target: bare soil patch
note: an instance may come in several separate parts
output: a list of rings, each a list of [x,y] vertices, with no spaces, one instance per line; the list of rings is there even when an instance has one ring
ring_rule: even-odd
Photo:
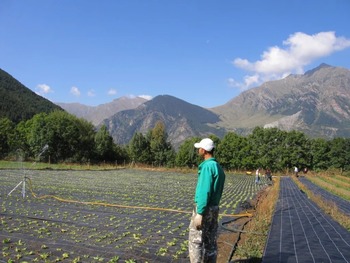
[[[242,259],[234,255],[235,248],[243,244],[249,233],[245,233],[229,231],[225,229],[221,229],[218,238],[218,256],[217,261],[218,263],[237,262],[257,262],[256,258],[251,260],[247,259]],[[248,213],[252,214],[252,218],[246,217],[242,217],[224,226],[230,229],[235,229],[243,231],[249,229],[249,225],[256,214],[259,203],[266,199],[265,197],[268,195],[269,189],[272,187],[267,187],[258,192],[254,199],[250,200],[249,202],[245,202],[243,207],[241,213]]]

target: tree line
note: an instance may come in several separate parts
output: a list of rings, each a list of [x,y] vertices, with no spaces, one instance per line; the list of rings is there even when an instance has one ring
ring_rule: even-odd
[[[145,134],[136,131],[128,145],[116,145],[105,126],[96,129],[90,122],[72,115],[63,111],[55,111],[50,113],[41,113],[26,121],[22,121],[16,124],[7,118],[0,119],[0,159],[11,159],[18,158],[19,153],[25,160],[34,160],[40,156],[40,161],[55,163],[65,162],[80,163],[136,163],[156,166],[179,167],[192,167],[198,165],[201,161],[193,144],[203,138],[197,137],[192,137],[185,140],[176,151],[168,138],[165,126],[162,122],[158,122],[154,127]],[[273,171],[285,171],[296,166],[300,169],[307,168],[313,170],[325,170],[331,168],[350,170],[350,138],[336,138],[329,140],[321,138],[308,138],[304,133],[297,131],[283,131],[276,128],[266,128],[256,127],[250,135],[242,136],[230,131],[221,139],[214,135],[210,135],[217,146],[215,150],[215,156],[225,169],[236,170],[253,170],[258,167],[269,168]],[[44,153],[43,150],[47,144],[49,146]]]

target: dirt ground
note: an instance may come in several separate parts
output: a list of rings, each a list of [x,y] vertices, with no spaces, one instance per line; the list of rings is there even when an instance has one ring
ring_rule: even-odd
[[[249,262],[249,260],[240,260],[234,257],[234,251],[235,247],[240,245],[243,242],[246,235],[224,229],[221,229],[219,233],[218,240],[218,254],[217,261],[218,263],[239,262]],[[259,200],[263,199],[264,196],[266,196],[269,188],[265,188],[265,189],[259,192],[255,199],[251,200],[250,202],[246,202],[242,208],[241,213],[249,213],[253,215],[253,218],[256,212],[256,208],[259,203]],[[239,229],[244,230],[249,224],[251,218],[246,217],[242,217],[228,224],[225,224],[225,227],[232,229]]]

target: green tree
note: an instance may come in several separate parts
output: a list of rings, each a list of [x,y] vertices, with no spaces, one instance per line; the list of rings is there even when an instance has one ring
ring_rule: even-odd
[[[276,128],[265,128],[262,130],[260,130],[260,148],[259,163],[262,168],[269,168],[273,170],[280,170],[284,168],[281,165],[281,160],[280,158],[282,149],[280,144],[286,139],[287,133],[280,130]]]
[[[265,129],[261,127],[256,127],[251,134],[247,137],[248,141],[248,148],[250,152],[251,158],[249,159],[253,161],[254,169],[258,167],[264,167],[264,166],[267,162],[266,157],[267,151],[267,147],[265,137]]]
[[[168,137],[165,127],[164,123],[160,122],[157,122],[155,126],[149,133],[147,137],[149,138],[150,143],[150,147],[152,162],[155,165],[163,166],[164,165],[172,166],[174,163],[175,156],[175,152],[172,147],[171,143],[167,141]]]
[[[84,119],[80,118],[76,118],[76,117],[71,115],[70,114],[71,118],[70,120],[76,124],[76,129],[78,136],[78,140],[74,142],[76,142],[75,154],[73,154],[73,160],[76,160],[80,162],[86,162],[94,159],[94,153],[96,148],[95,141],[95,135],[96,133],[95,128],[92,123],[89,122]]]
[[[116,157],[114,146],[113,138],[110,135],[105,125],[103,125],[97,132],[95,135],[95,144],[97,157],[97,160],[110,162],[115,161]]]
[[[0,121],[0,158],[2,158],[6,156],[13,150],[12,148],[14,140],[15,125],[14,124],[10,119],[6,118],[1,118]]]
[[[136,132],[133,136],[128,145],[128,151],[130,160],[135,163],[140,163],[149,164],[151,163],[150,148],[149,142],[142,133]]]
[[[20,130],[22,137],[26,139],[26,143],[28,147],[26,152],[28,157],[35,158],[42,150],[45,145],[48,144],[51,146],[51,142],[48,140],[49,136],[47,129],[47,113],[40,113],[35,115],[29,120],[24,123],[19,130]]]
[[[249,170],[253,170],[257,167],[256,162],[257,161],[252,153],[253,153],[254,150],[253,145],[250,140],[249,141],[247,137],[242,137],[242,147],[240,151],[240,155],[242,156],[241,163],[242,170],[243,169]]]
[[[29,128],[27,124],[28,121],[22,121],[16,125],[15,130],[15,139],[13,144],[14,146],[12,147],[16,150],[16,154],[17,156],[19,152],[20,153],[24,156],[20,156],[21,159],[25,161],[26,157],[30,156],[30,147],[28,141],[28,134],[30,134]]]
[[[216,154],[215,155],[222,166],[227,169],[242,169],[243,167],[242,161],[244,152],[242,150],[245,146],[245,140],[240,136],[235,133],[231,132],[228,132],[223,138],[217,148]]]
[[[350,138],[335,138],[330,142],[330,146],[329,155],[331,167],[336,168],[338,168],[344,170],[350,170]]]
[[[329,154],[328,154],[330,149],[329,145],[329,141],[326,140],[322,138],[319,138],[311,140],[310,152],[311,158],[310,168],[314,170],[324,170],[328,168],[330,163],[329,158]]]
[[[192,168],[194,165],[198,165],[201,161],[201,160],[197,153],[197,149],[194,146],[195,143],[201,140],[199,137],[193,137],[185,140],[180,146],[177,152],[175,162],[176,166],[181,167],[188,167]]]
[[[130,161],[129,153],[128,150],[128,146],[122,146],[115,144],[113,144],[113,150],[115,158],[115,164],[125,164],[125,163]]]
[[[297,131],[288,132],[282,144],[281,155],[282,155],[281,162],[281,167],[289,169],[296,166],[300,169],[304,167],[309,167],[311,162],[310,153],[309,148],[310,150],[310,140],[306,137],[304,133]]]
[[[45,155],[50,156],[50,160],[54,162],[66,161],[79,162],[90,160],[94,152],[94,138],[95,132],[92,124],[84,120],[62,111],[55,111],[49,114],[42,113],[36,115],[26,123],[28,133],[27,136],[28,143],[33,157],[37,157],[45,145],[49,145],[49,149]]]

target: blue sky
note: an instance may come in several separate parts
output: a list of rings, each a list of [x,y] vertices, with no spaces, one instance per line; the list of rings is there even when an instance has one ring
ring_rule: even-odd
[[[279,79],[291,73],[296,74],[302,73],[323,63],[350,69],[350,0],[224,0],[220,1],[196,0],[99,0],[0,0],[0,67],[33,91],[54,102],[76,102],[93,106],[104,104],[123,96],[143,96],[149,98],[166,94],[174,96],[193,104],[208,108],[223,105],[243,91],[269,80]]]

